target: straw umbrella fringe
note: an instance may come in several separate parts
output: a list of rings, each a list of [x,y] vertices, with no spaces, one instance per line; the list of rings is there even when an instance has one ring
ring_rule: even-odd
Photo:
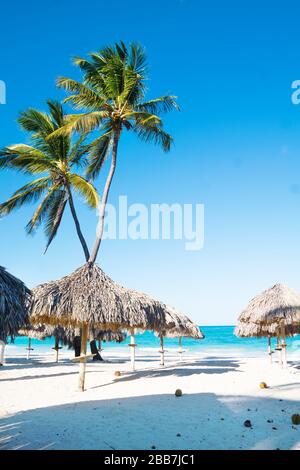
[[[250,322],[241,321],[237,325],[234,330],[234,334],[239,337],[244,338],[254,337],[259,338],[268,338],[268,355],[272,364],[272,355],[275,351],[272,351],[271,338],[277,338],[277,345],[276,349],[280,352],[280,356],[279,360],[282,365],[282,358],[280,342],[280,336],[278,326],[275,324],[266,325],[262,325]],[[290,337],[296,334],[300,334],[300,326],[293,325],[285,326],[285,335]]]
[[[27,360],[29,360],[31,353],[34,349],[31,343],[32,339],[44,340],[47,336],[47,335],[45,331],[45,326],[41,325],[37,325],[33,326],[29,326],[20,330],[19,329],[18,336],[26,336],[28,339],[28,344],[26,349],[27,351]]]
[[[238,319],[238,326],[235,333],[240,336],[269,336],[269,338],[276,336],[282,339],[281,347],[283,356],[283,362],[285,366],[287,365],[286,356],[286,343],[285,339],[287,335],[292,335],[299,332],[300,322],[300,293],[282,284],[276,284],[271,288],[263,292],[252,299],[245,310],[241,313]],[[271,339],[269,339],[269,351],[270,349],[270,343]]]
[[[18,331],[18,336],[25,336],[32,339],[44,340],[48,335],[47,331],[46,330],[47,327],[43,325],[31,325]]]
[[[268,325],[271,324],[281,326],[281,325],[288,326],[300,324],[300,293],[282,284],[276,284],[271,288],[266,290],[252,299],[245,310],[241,314],[239,317],[239,321],[249,322]]]
[[[236,336],[244,338],[248,337],[267,338],[268,336],[273,337],[278,337],[278,325],[275,324],[263,325],[251,322],[240,321],[235,328],[234,333]],[[285,327],[285,332],[286,336],[292,336],[300,333],[300,324],[298,325],[289,325]]]
[[[28,323],[28,312],[27,307],[30,296],[30,292],[22,281],[7,272],[4,267],[0,266],[0,339],[6,342],[7,337],[11,337],[12,341],[17,336],[19,329],[27,325]]]
[[[75,349],[75,357],[80,355],[80,349],[77,353],[77,347],[76,341],[78,337],[78,328],[55,327],[47,325],[47,329],[51,331],[52,328],[52,335],[57,337],[62,344],[66,346],[70,349]],[[120,331],[114,330],[116,331],[109,330],[91,329],[89,332],[90,337],[95,338],[95,346],[98,339],[98,350],[96,346],[96,352],[98,354],[101,361],[102,359],[100,355],[101,350],[101,342],[116,342],[120,343],[126,339],[126,333]],[[90,340],[91,352],[93,352],[92,347],[91,341]]]
[[[20,330],[18,333],[21,336],[28,336],[27,359],[29,359],[31,351],[35,350],[31,346],[31,339],[45,340],[46,338],[55,337],[55,344],[53,348],[52,348],[55,352],[55,361],[58,362],[58,353],[61,348],[60,343],[65,345],[69,345],[69,339],[73,334],[71,329],[67,328],[63,328],[59,326],[54,327],[49,325],[35,324],[36,325],[31,325],[26,328]]]
[[[96,332],[95,336],[98,341],[98,352],[100,356],[100,357],[102,361],[101,351],[102,353],[102,342],[106,343],[107,342],[113,342],[120,343],[126,340],[127,335],[125,332],[114,330],[116,331],[108,330],[104,331],[100,330],[96,330]]]
[[[9,336],[12,342],[18,333],[19,329],[28,324],[28,311],[27,309],[30,296],[30,292],[22,281],[7,272],[4,267],[0,266],[0,365],[3,365],[4,361],[4,357],[5,345]]]
[[[99,333],[96,333],[96,337],[101,341],[106,342],[113,342],[120,343],[126,340],[127,334],[126,336],[126,332],[118,331],[106,330],[108,331],[101,331],[100,329]]]
[[[66,346],[70,349],[74,347],[74,341],[76,334],[76,329],[58,326],[44,325],[35,324],[37,325],[30,325],[28,328],[22,329],[18,332],[18,336],[27,336],[28,338],[27,358],[29,359],[30,353],[33,349],[31,346],[31,339],[45,340],[46,338],[55,337],[55,344],[54,349],[56,353],[56,362],[58,362],[58,353],[61,348],[59,344]],[[126,333],[119,331],[115,331],[107,330],[109,331],[94,330],[93,334],[99,341],[110,342],[115,341],[120,343],[126,339]]]
[[[163,304],[150,298],[149,296],[125,289],[112,281],[98,266],[87,263],[70,275],[64,277],[60,280],[47,283],[33,289],[30,319],[31,323],[43,323],[78,328],[88,325],[92,328],[98,328],[104,330],[114,330],[135,328],[159,330],[165,326],[165,310]]]
[[[123,329],[130,330],[131,334],[135,329],[160,331],[166,328],[171,328],[175,326],[173,319],[168,317],[166,306],[146,295],[122,287],[115,283],[95,264],[87,263],[71,274],[57,281],[53,281],[39,286],[33,290],[30,323],[44,323],[75,328],[81,328],[81,346],[79,382],[79,390],[84,390],[86,356],[86,346],[89,329],[94,328],[113,331]]]
[[[173,322],[175,326],[166,328],[157,334],[160,338],[160,364],[164,366],[164,356],[165,352],[164,345],[164,337],[171,338],[179,338],[179,347],[178,352],[181,362],[183,353],[182,342],[182,337],[189,337],[195,339],[204,339],[204,335],[198,326],[193,322],[185,315],[183,313],[176,310],[173,307],[167,306],[166,314],[167,318],[167,327]]]

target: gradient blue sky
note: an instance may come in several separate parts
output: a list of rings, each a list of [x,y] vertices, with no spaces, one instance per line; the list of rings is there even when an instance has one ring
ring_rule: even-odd
[[[234,324],[238,314],[252,296],[280,281],[300,290],[300,107],[291,104],[291,82],[300,78],[300,4],[294,0],[289,2],[169,0],[85,1],[53,1],[47,4],[30,0],[9,2],[1,6],[0,79],[7,83],[7,104],[0,106],[0,146],[19,142],[25,139],[16,123],[18,112],[30,106],[43,108],[46,98],[63,98],[64,93],[54,88],[57,75],[80,77],[70,60],[73,55],[81,55],[117,40],[141,42],[146,48],[150,65],[149,98],[171,92],[178,96],[182,111],[166,118],[166,126],[176,139],[171,154],[165,155],[158,148],[138,142],[129,134],[123,138],[117,172],[113,184],[110,201],[115,202],[119,194],[128,195],[129,202],[154,203],[205,203],[205,244],[201,252],[186,252],[181,241],[104,241],[98,262],[113,279],[127,286],[147,292],[183,310],[201,324]],[[33,237],[26,236],[24,228],[33,209],[27,208],[0,221],[0,263],[27,282],[29,286],[65,275],[80,265],[84,259],[68,215],[59,234],[46,256],[42,255],[45,242],[42,232]],[[1,173],[0,178],[0,199],[4,200],[26,180],[13,173]],[[88,240],[92,242],[95,232],[96,216],[79,204],[79,215]]]

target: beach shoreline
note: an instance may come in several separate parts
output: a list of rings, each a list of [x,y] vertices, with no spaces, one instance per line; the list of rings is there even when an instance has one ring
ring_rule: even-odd
[[[164,367],[159,366],[159,356],[142,351],[137,355],[136,372],[131,372],[128,352],[124,347],[124,353],[104,352],[105,362],[87,362],[86,392],[76,392],[78,365],[72,361],[73,351],[62,351],[59,364],[54,363],[54,354],[36,354],[27,361],[25,354],[16,356],[7,353],[6,365],[1,368],[0,384],[1,394],[0,417],[0,449],[153,449],[296,449],[300,449],[300,427],[292,425],[291,414],[299,412],[300,362],[290,361],[288,369],[284,370],[276,362],[271,365],[267,357],[253,358],[200,354],[186,354],[180,363],[177,354],[170,350],[166,356],[166,363]],[[175,397],[175,389],[182,389],[183,397]],[[268,389],[260,389],[259,384],[263,381],[267,383]],[[250,420],[252,426],[248,429],[244,425],[245,420]],[[115,377],[115,371],[121,371],[121,377]]]

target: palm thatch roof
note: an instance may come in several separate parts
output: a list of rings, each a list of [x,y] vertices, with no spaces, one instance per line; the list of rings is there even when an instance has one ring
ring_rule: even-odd
[[[255,337],[259,338],[266,337],[274,337],[278,336],[278,325],[275,323],[264,325],[251,322],[240,321],[235,328],[234,333],[236,336],[244,338],[249,337]],[[286,336],[292,336],[300,333],[300,326],[294,325],[289,325],[285,327],[285,332]]]
[[[0,266],[0,339],[4,340],[10,336],[12,340],[17,336],[19,329],[27,325],[28,323],[28,301],[30,296],[30,292],[22,281],[7,272],[4,267]]]
[[[169,338],[182,337],[189,337],[195,339],[204,339],[204,335],[198,326],[193,322],[185,315],[183,313],[176,310],[173,307],[167,306],[166,312],[167,322],[167,326],[173,324],[174,322],[174,326],[167,328],[161,332],[161,335]]]
[[[58,339],[61,343],[70,348],[72,348],[74,343],[74,339],[76,335],[75,329],[66,327],[47,325],[35,324],[19,330],[18,335],[21,336],[26,336],[32,339],[36,339],[43,340],[47,338],[54,337]],[[116,331],[108,330],[100,330],[98,329],[93,331],[95,338],[99,339],[105,342],[116,342],[120,343],[126,339],[126,333],[121,331],[115,330]]]
[[[284,325],[287,329],[300,324],[300,293],[282,284],[276,284],[271,288],[263,292],[252,299],[245,310],[240,315],[238,319],[239,322],[259,324],[260,325],[273,325],[274,330],[281,325]]]
[[[56,337],[60,340],[65,344],[69,344],[69,342],[74,336],[74,330],[69,328],[64,328],[59,326],[55,326],[38,324],[32,324],[34,325],[29,325],[25,328],[19,330],[18,335],[22,336],[26,336],[33,339],[38,339],[43,340],[50,337]]]
[[[121,331],[115,330],[116,331],[108,330],[104,331],[100,330],[96,335],[97,339],[99,339],[104,342],[114,342],[119,343],[124,342],[127,336],[126,333]]]
[[[30,325],[24,328],[23,328],[18,332],[18,336],[27,336],[28,338],[35,339],[43,340],[48,336],[45,325]]]
[[[50,325],[46,326],[46,330],[48,333],[48,337],[53,336],[59,339],[61,343],[70,348],[70,349],[74,347],[74,339],[77,334],[75,328],[69,327],[64,327],[58,326],[54,327]],[[99,339],[105,342],[116,342],[120,343],[126,339],[126,333],[118,330],[102,330],[93,328],[91,330],[95,339]]]
[[[71,274],[57,281],[52,281],[37,287],[33,290],[31,306],[31,323],[44,323],[75,328],[84,325],[105,330],[131,329],[135,328],[144,330],[146,329],[159,331],[166,326],[166,306],[146,295],[138,292],[126,289],[113,282],[97,265],[87,263]],[[170,321],[167,328],[175,327],[174,323]]]

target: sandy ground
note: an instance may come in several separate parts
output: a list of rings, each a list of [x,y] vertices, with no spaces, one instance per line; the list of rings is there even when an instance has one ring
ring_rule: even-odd
[[[185,356],[184,361],[179,363],[176,356],[168,354],[165,367],[159,366],[158,358],[147,353],[137,359],[137,372],[130,372],[130,364],[127,357],[108,356],[106,363],[87,363],[86,392],[76,392],[78,364],[71,362],[72,353],[64,353],[59,364],[53,363],[53,355],[34,356],[28,362],[25,357],[8,357],[5,365],[0,370],[0,449],[153,449],[296,449],[300,449],[300,426],[292,426],[291,415],[300,412],[300,361],[291,363],[287,370],[282,370],[277,363],[271,365],[266,358],[256,359],[210,356]],[[263,391],[258,387],[261,381],[265,381],[269,387]],[[174,392],[180,387],[184,395],[176,399]],[[244,420],[251,420],[251,429],[244,426]],[[113,375],[117,369],[123,374],[118,379]]]

